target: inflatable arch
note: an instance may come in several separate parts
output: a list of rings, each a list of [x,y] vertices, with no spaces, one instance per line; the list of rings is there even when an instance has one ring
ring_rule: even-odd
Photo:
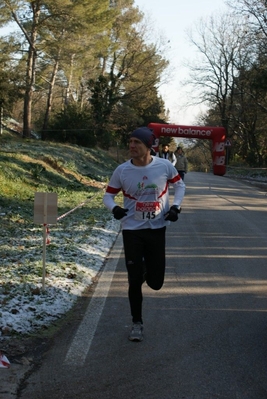
[[[212,150],[213,170],[213,174],[222,176],[226,173],[225,158],[225,146],[226,132],[223,127],[192,126],[188,126],[168,124],[151,123],[147,126],[152,130],[156,137],[155,144],[153,148],[158,154],[159,148],[159,136],[166,136],[188,138],[209,139],[213,141]]]

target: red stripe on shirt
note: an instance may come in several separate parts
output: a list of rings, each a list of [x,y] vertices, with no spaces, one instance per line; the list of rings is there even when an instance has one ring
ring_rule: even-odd
[[[117,194],[121,191],[121,188],[116,188],[109,186],[107,186],[106,191],[107,193],[116,195]]]
[[[130,199],[137,200],[137,198],[133,197],[132,196],[128,194],[123,190],[123,194],[125,198],[126,197]]]
[[[163,191],[162,192],[158,197],[159,198],[160,198],[165,195],[168,189],[168,182],[167,182]]]
[[[168,180],[168,182],[173,184],[180,180],[181,180],[181,176],[178,174],[173,178]]]
[[[168,189],[168,185],[169,183],[173,184],[180,180],[181,180],[181,178],[179,174],[176,175],[176,176],[171,179],[168,180],[165,187],[163,191],[158,198],[160,198],[165,195]]]

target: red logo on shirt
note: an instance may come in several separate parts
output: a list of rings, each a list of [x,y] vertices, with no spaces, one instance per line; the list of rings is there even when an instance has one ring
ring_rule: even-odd
[[[136,211],[143,212],[151,212],[160,210],[160,202],[156,201],[152,202],[137,202],[136,205]]]

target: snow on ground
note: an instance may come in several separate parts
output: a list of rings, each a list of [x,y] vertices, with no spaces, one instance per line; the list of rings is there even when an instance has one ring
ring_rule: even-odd
[[[67,312],[82,293],[90,284],[101,268],[116,238],[121,225],[109,215],[104,221],[95,224],[89,231],[87,222],[81,218],[68,223],[67,227],[57,226],[49,226],[47,237],[51,242],[46,248],[46,267],[45,286],[42,285],[43,267],[43,235],[42,230],[39,226],[28,229],[25,237],[15,232],[13,236],[7,238],[4,233],[0,237],[0,245],[3,250],[1,257],[0,292],[0,340],[4,340],[15,334],[28,334],[44,328]]]

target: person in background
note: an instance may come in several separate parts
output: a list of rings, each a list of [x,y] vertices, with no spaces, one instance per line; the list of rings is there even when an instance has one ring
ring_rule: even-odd
[[[147,285],[154,290],[160,290],[164,283],[165,267],[165,237],[166,227],[172,222],[177,221],[180,208],[185,192],[185,184],[172,163],[167,160],[151,155],[151,148],[155,137],[150,129],[146,127],[140,127],[131,133],[129,141],[129,148],[131,159],[121,164],[114,170],[107,187],[103,199],[104,205],[113,213],[114,218],[121,221],[125,261],[128,274],[128,295],[132,319],[132,326],[129,337],[130,341],[143,341],[142,290],[142,284],[146,281]],[[169,183],[174,189],[174,196],[172,206],[169,205]],[[115,197],[122,191],[123,197],[123,207],[116,204]]]
[[[178,146],[176,151],[176,155],[177,161],[175,165],[176,168],[178,172],[182,179],[183,181],[186,173],[187,173],[188,169],[188,161],[186,157],[183,152],[182,148],[179,146]]]
[[[168,160],[175,166],[175,165],[177,161],[176,157],[174,153],[169,151],[169,145],[165,144],[167,145],[162,145],[162,150],[159,154],[160,159],[161,158],[164,158]]]

